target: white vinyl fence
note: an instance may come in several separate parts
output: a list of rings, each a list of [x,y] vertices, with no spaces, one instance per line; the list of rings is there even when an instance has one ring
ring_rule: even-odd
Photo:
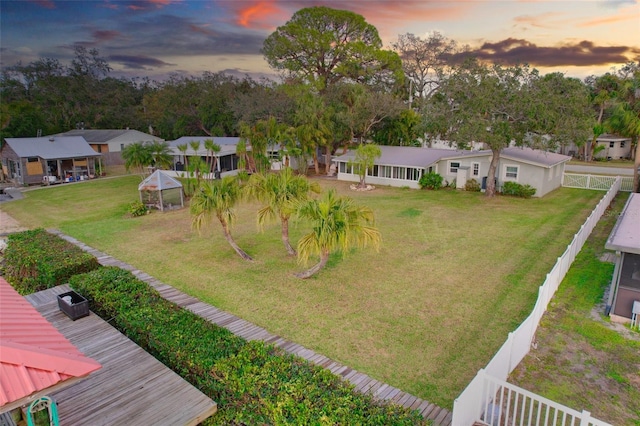
[[[592,418],[587,414],[582,415],[574,410],[554,403],[541,397],[506,383],[507,377],[528,353],[540,321],[549,303],[572,263],[601,217],[621,187],[621,178],[613,178],[607,192],[575,235],[571,243],[547,275],[544,283],[539,288],[539,295],[532,312],[515,331],[509,334],[506,341],[483,370],[481,370],[454,402],[452,422],[452,426],[468,426],[486,417],[485,423],[493,425],[503,424],[522,425],[583,425],[605,426],[608,424]],[[535,399],[526,406],[532,408],[523,408],[526,398]],[[513,401],[518,401],[517,410],[512,412]],[[523,422],[519,420],[524,413],[527,420]],[[558,421],[547,422],[548,416]],[[497,423],[497,418],[503,419]],[[503,420],[509,418],[508,423]]]
[[[621,182],[620,191],[632,192],[633,188],[633,177],[629,176],[607,176],[584,174],[563,173],[562,186],[566,187],[599,190],[609,190],[618,178]]]

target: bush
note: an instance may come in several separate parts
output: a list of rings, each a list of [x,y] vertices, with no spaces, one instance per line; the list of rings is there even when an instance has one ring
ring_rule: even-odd
[[[436,190],[441,188],[443,183],[443,177],[437,173],[430,172],[422,175],[419,181],[419,184],[422,189],[429,189]]]
[[[465,191],[479,192],[481,189],[480,183],[476,180],[475,179],[471,179],[466,181],[465,187]]]
[[[112,324],[174,371],[217,402],[220,411],[206,423],[211,424],[333,424],[410,425],[427,423],[419,414],[397,406],[378,403],[370,396],[359,393],[335,375],[298,357],[287,354],[279,348],[257,341],[247,342],[228,331],[164,299],[153,289],[127,271],[111,266],[72,278],[70,284],[74,289],[88,298],[94,311],[104,318],[109,318]]]
[[[522,185],[518,183],[514,182],[505,182],[502,188],[502,192],[504,195],[508,195],[520,197],[525,198],[530,198],[534,195],[537,190],[529,185]]]
[[[24,295],[66,283],[74,275],[91,271],[100,267],[98,260],[93,256],[71,243],[40,228],[9,235],[4,256],[5,265],[4,270],[7,279],[19,293]]]
[[[136,217],[142,216],[148,213],[149,211],[145,204],[140,201],[134,201],[129,204],[128,208],[128,212],[131,216]]]

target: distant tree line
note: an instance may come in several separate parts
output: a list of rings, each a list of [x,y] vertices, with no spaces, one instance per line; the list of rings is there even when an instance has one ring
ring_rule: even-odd
[[[377,29],[353,12],[322,7],[309,7],[297,11],[287,23],[275,30],[264,42],[263,53],[270,66],[281,75],[279,82],[207,72],[199,76],[173,76],[161,82],[143,78],[124,79],[111,77],[112,68],[97,50],[77,47],[70,66],[49,57],[3,69],[0,78],[0,137],[30,137],[67,131],[76,128],[132,128],[170,140],[185,136],[241,136],[244,142],[250,144],[258,161],[269,145],[277,145],[295,154],[313,159],[317,173],[322,173],[321,164],[330,165],[327,157],[355,143],[368,141],[391,145],[428,145],[435,139],[451,141],[463,148],[474,142],[482,142],[494,152],[494,166],[500,151],[511,143],[555,150],[575,142],[585,159],[592,159],[595,139],[605,131],[631,138],[637,171],[640,161],[637,154],[640,131],[640,64],[631,62],[601,76],[590,76],[583,81],[557,73],[543,75],[526,65],[489,64],[472,57],[467,48],[436,32],[423,38],[410,34],[400,35],[389,50],[383,48]]]

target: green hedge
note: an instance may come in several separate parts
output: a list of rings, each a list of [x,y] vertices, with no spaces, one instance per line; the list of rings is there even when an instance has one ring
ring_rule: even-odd
[[[503,195],[508,195],[525,198],[531,198],[536,193],[536,189],[527,184],[528,185],[524,185],[514,182],[508,181],[503,184],[502,191]]]
[[[127,271],[112,267],[106,267],[89,273],[73,277],[70,282],[71,286],[90,300],[92,310],[110,322],[137,343],[218,403],[219,411],[206,423],[211,424],[296,424],[420,425],[428,423],[417,413],[396,405],[380,404],[367,395],[362,394],[328,371],[270,345],[257,341],[248,342],[186,310],[164,299],[153,289]]]
[[[42,228],[8,235],[4,257],[4,273],[6,278],[18,292],[24,295],[66,283],[74,275],[91,271],[96,269],[100,266],[98,260],[93,256],[67,241],[47,232]]]

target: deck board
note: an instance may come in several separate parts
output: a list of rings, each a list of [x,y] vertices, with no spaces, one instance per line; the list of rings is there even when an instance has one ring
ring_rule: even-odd
[[[103,367],[82,380],[51,394],[57,402],[60,424],[113,425],[149,424],[160,425],[195,425],[216,412],[216,403],[198,390],[99,317],[92,313],[87,317],[72,321],[58,309],[56,295],[68,290],[69,286],[58,286],[26,297],[46,319],[87,356],[99,362]]]

